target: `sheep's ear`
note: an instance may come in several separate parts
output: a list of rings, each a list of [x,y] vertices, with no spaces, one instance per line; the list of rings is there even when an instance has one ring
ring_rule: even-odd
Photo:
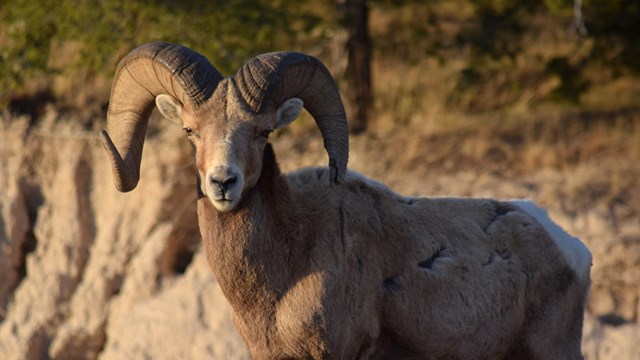
[[[282,103],[276,110],[276,122],[275,129],[279,129],[288,125],[296,119],[300,114],[303,108],[303,100],[294,97],[287,100]]]
[[[155,98],[156,105],[162,115],[167,119],[177,124],[182,124],[181,116],[182,110],[182,104],[177,100],[171,96],[166,94],[160,94]]]

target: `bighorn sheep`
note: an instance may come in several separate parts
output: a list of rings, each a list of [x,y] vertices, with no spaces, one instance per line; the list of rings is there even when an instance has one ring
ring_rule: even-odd
[[[347,171],[348,129],[341,98],[331,74],[318,59],[299,53],[281,52],[260,55],[248,61],[233,77],[224,78],[204,56],[183,46],[151,42],[132,51],[120,62],[115,75],[105,130],[100,133],[112,164],[115,185],[119,191],[131,191],[138,182],[143,144],[150,112],[156,104],[163,116],[180,122],[194,147],[198,182],[198,209],[199,225],[208,259],[222,290],[232,306],[234,322],[255,359],[404,359],[579,359],[583,313],[589,284],[590,253],[579,240],[569,236],[548,220],[546,213],[530,202],[500,202],[492,199],[406,198],[396,194],[383,185]],[[311,168],[283,176],[267,139],[270,132],[288,125],[299,115],[303,105],[316,120],[329,156],[329,168]]]

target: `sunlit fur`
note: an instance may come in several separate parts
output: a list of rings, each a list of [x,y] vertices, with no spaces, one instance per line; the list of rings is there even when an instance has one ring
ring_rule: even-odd
[[[223,81],[210,102],[194,113],[186,106],[178,111],[184,127],[192,128],[196,162],[205,197],[198,200],[199,225],[207,255],[220,286],[232,306],[234,322],[255,359],[299,358],[342,359],[581,359],[580,342],[590,263],[582,262],[576,270],[544,227],[516,204],[487,199],[411,198],[398,195],[384,185],[354,173],[348,173],[342,185],[330,185],[328,168],[304,169],[286,176],[281,174],[272,149],[261,132],[278,127],[280,113],[275,108],[253,115],[237,97],[232,84]],[[230,189],[229,202],[212,199],[213,186],[206,181],[215,167],[222,167],[243,179]]]

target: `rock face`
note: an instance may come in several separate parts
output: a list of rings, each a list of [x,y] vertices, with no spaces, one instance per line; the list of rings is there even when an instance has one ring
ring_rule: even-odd
[[[146,144],[142,172],[143,179],[137,191],[122,195],[114,189],[108,162],[96,137],[59,126],[49,131],[27,131],[25,121],[2,122],[0,182],[0,215],[0,359],[56,359],[191,358],[239,359],[248,357],[245,347],[231,324],[228,304],[220,292],[198,244],[194,181],[189,163],[190,152],[172,131]]]
[[[136,190],[126,194],[118,193],[113,186],[109,164],[95,131],[85,132],[59,121],[29,129],[27,120],[3,118],[0,122],[0,301],[0,359],[136,359],[141,358],[164,359],[246,359],[250,356],[231,323],[229,306],[217,285],[200,246],[195,209],[195,185],[190,148],[179,132],[166,122],[155,121],[145,145],[140,182]],[[594,255],[593,285],[584,333],[584,349],[587,359],[638,359],[640,297],[640,229],[631,225],[619,225],[613,232],[604,210],[596,208],[573,212],[554,204],[564,180],[542,174],[525,185],[485,176],[461,173],[454,178],[431,178],[427,187],[422,183],[406,184],[407,176],[383,179],[405,193],[440,194],[510,197],[531,197],[549,207],[553,218],[587,243]],[[277,150],[286,169],[297,167],[301,157],[284,139]],[[355,141],[352,167],[375,177],[375,169],[369,172],[363,145]],[[322,154],[319,138],[311,147],[318,149],[311,156]]]

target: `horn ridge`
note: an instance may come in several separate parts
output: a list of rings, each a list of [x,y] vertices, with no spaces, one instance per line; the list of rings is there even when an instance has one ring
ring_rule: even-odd
[[[259,55],[246,62],[244,66],[236,72],[237,85],[242,97],[249,107],[258,114],[273,104],[277,106],[289,98],[294,97],[300,98],[320,129],[329,158],[332,172],[331,182],[336,185],[343,180],[346,173],[348,158],[348,127],[343,104],[336,83],[329,71],[321,61],[314,57],[305,54],[294,52],[276,52]]]
[[[139,177],[139,171],[148,119],[155,104],[155,97],[161,94],[169,94],[184,104],[188,102],[195,110],[203,105],[213,94],[218,84],[223,78],[216,68],[201,54],[187,47],[164,42],[153,42],[139,46],[124,57],[117,66],[111,91],[107,120],[107,130],[102,133],[103,143],[112,161],[114,182],[120,191],[128,191],[136,187]]]

